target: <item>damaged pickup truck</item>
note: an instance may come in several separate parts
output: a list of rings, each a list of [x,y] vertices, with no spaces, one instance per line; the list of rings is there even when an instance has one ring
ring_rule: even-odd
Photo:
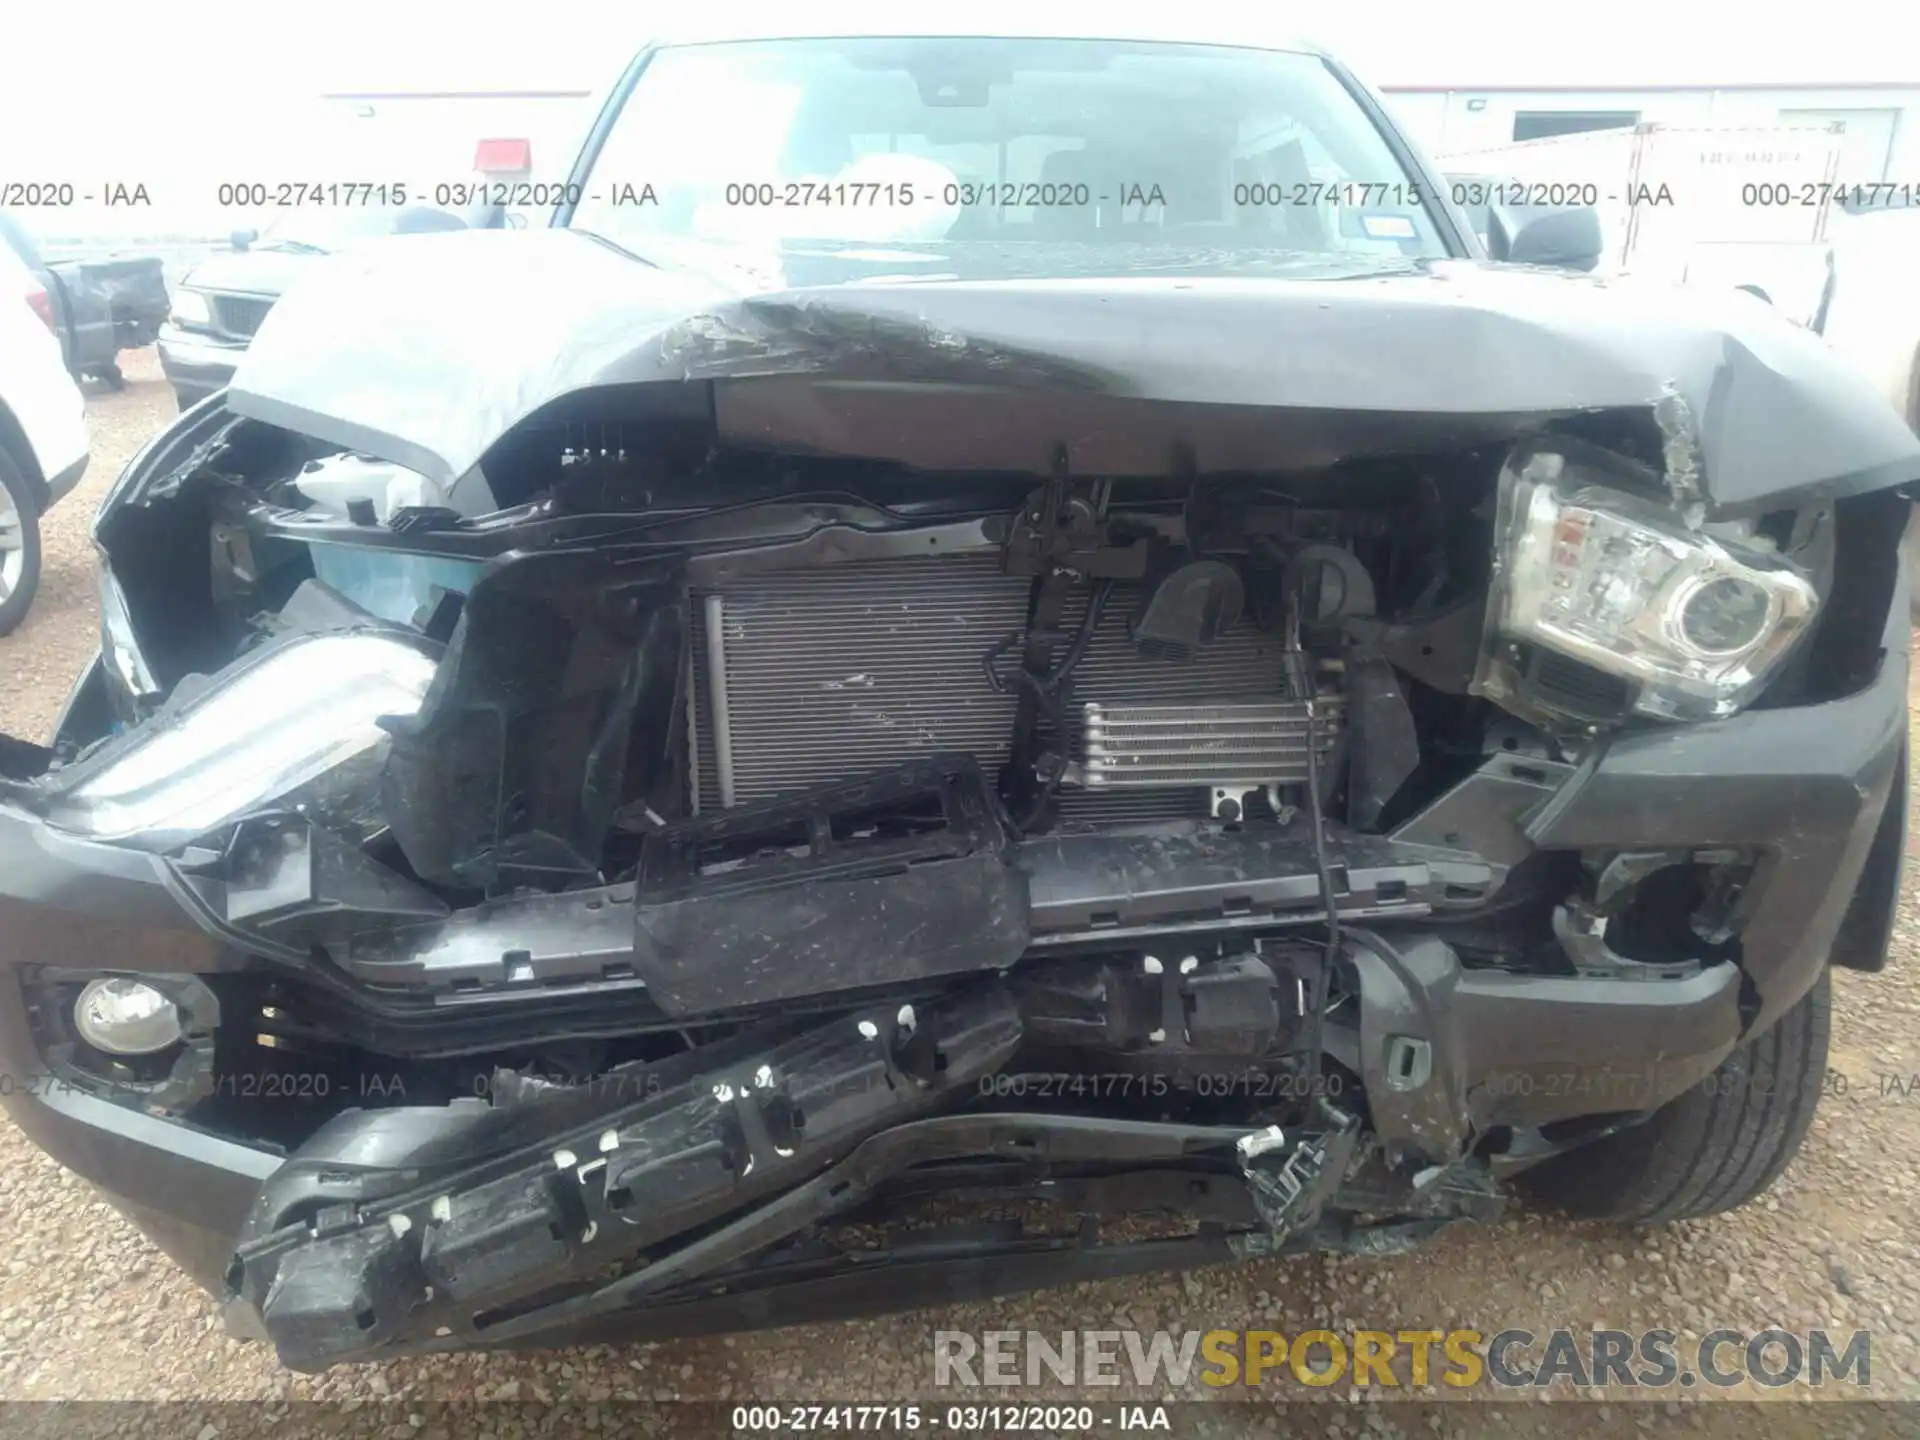
[[[1830,966],[1883,966],[1906,830],[1908,615],[1898,547],[1920,444],[1880,397],[1764,306],[1490,262],[1369,91],[1319,53],[1187,43],[942,36],[650,46],[611,93],[552,230],[447,234],[325,262],[269,316],[231,389],[194,407],[132,462],[101,510],[102,644],[47,745],[0,743],[0,1094],[28,1135],[103,1191],[289,1364],[761,1327],[1305,1249],[1396,1253],[1456,1221],[1497,1216],[1511,1181],[1582,1215],[1652,1221],[1736,1207],[1771,1184],[1803,1139],[1825,1074]]]

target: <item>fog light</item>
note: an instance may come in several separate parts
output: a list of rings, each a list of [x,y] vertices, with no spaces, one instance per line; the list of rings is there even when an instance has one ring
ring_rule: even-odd
[[[176,1003],[154,987],[125,977],[103,977],[86,983],[74,1005],[74,1021],[77,1032],[90,1046],[113,1055],[134,1056],[153,1054],[178,1043],[185,1034]]]

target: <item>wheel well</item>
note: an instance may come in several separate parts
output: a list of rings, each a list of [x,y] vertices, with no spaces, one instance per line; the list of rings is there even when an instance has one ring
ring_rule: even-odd
[[[27,481],[33,492],[35,501],[40,510],[44,512],[50,498],[47,483],[22,427],[4,401],[0,401],[0,452],[4,452]]]

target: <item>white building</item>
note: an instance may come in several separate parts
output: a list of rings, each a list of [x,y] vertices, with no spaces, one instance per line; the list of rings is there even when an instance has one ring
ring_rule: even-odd
[[[1845,122],[1839,182],[1847,185],[1882,181],[1920,185],[1920,84],[1736,84],[1678,87],[1568,87],[1443,85],[1388,89],[1389,104],[1399,121],[1429,154],[1449,154],[1495,147],[1518,140],[1647,122],[1689,127],[1762,127]]]
[[[1689,8],[1656,0],[1618,0],[1584,20],[1504,16],[1483,28],[1353,37],[1353,44],[1332,46],[1384,93],[1400,121],[1430,154],[1458,153],[1574,131],[1648,122],[1690,127],[1764,127],[1845,122],[1841,183],[1920,183],[1920,12],[1869,9],[1847,0],[1829,0],[1816,10],[1767,14],[1702,5]]]

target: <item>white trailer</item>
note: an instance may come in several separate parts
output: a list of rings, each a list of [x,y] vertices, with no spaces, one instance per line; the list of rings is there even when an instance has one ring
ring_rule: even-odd
[[[1590,206],[1598,211],[1607,248],[1599,268],[1603,273],[1751,291],[1803,326],[1814,323],[1828,278],[1828,219],[1844,177],[1838,173],[1845,127],[1680,127],[1649,123],[1442,155],[1436,163],[1477,225],[1489,207]]]

